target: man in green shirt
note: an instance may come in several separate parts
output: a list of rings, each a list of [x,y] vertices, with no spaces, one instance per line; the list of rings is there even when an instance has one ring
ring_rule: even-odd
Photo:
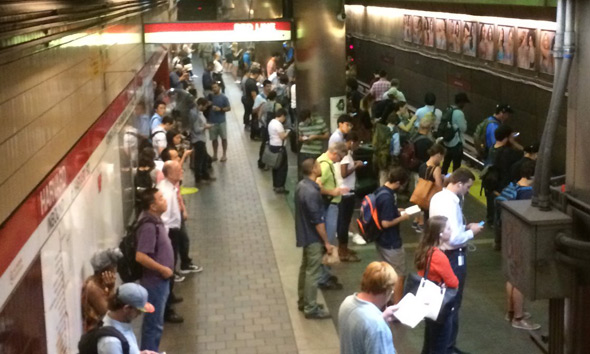
[[[310,110],[305,109],[301,111],[299,118],[300,120],[298,127],[298,133],[299,141],[301,144],[301,148],[299,154],[299,165],[303,161],[309,158],[317,159],[324,151],[324,141],[329,139],[329,130],[326,124],[322,118],[316,115],[312,115]]]
[[[342,197],[340,197],[350,191],[346,188],[340,188],[337,182],[334,163],[340,162],[348,151],[344,142],[338,142],[330,145],[327,151],[316,159],[320,164],[322,174],[320,179],[321,189],[321,193],[326,206],[326,217],[325,215],[327,237],[329,242],[334,245],[336,238],[338,215],[338,207]],[[322,266],[322,274],[319,280],[318,285],[320,289],[329,290],[341,290],[343,285],[339,283],[336,277],[332,275],[328,266]]]

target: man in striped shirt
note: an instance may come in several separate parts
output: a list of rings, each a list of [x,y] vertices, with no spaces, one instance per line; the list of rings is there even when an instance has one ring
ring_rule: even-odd
[[[324,141],[329,139],[330,136],[328,128],[326,124],[322,118],[316,115],[311,114],[310,110],[304,109],[300,115],[300,122],[298,126],[299,140],[301,143],[301,148],[299,154],[299,165],[303,161],[309,158],[316,159],[324,152]]]
[[[381,101],[383,98],[384,93],[388,91],[391,87],[391,83],[388,80],[386,71],[382,70],[379,73],[379,80],[374,83],[373,84],[370,89],[370,93],[375,97],[375,102]]]

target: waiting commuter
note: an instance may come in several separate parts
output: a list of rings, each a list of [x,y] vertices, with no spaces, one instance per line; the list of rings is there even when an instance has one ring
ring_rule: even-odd
[[[138,317],[143,313],[154,313],[155,309],[153,305],[148,302],[148,293],[146,289],[139,284],[131,283],[125,283],[118,288],[116,293],[109,299],[108,308],[108,312],[103,320],[103,326],[110,326],[117,330],[125,339],[129,349],[128,354],[157,354],[157,351],[147,350],[140,351],[138,345],[137,340],[133,331],[132,321]],[[123,349],[124,343],[118,338],[111,336],[103,336],[98,341],[96,351],[99,354],[122,354],[126,352]]]
[[[212,86],[214,82],[214,80],[212,76],[212,72],[214,68],[214,66],[212,62],[208,62],[202,75],[202,79],[203,93],[204,97],[208,97],[213,93],[212,88]]]
[[[341,114],[337,120],[337,128],[331,135],[328,142],[329,146],[335,143],[345,143],[345,135],[348,134],[353,127],[351,117],[346,114]]]
[[[326,210],[326,229],[328,240],[331,244],[335,244],[338,218],[338,208],[341,201],[341,196],[349,191],[348,189],[338,186],[334,164],[340,161],[347,153],[347,149],[345,144],[340,141],[329,146],[328,150],[317,159],[321,168],[321,193],[323,197]],[[319,287],[324,290],[339,290],[343,287],[335,276],[331,274],[330,266],[322,265],[322,274],[319,281]]]
[[[459,285],[459,281],[452,269],[448,258],[439,247],[441,243],[450,240],[452,230],[447,218],[443,216],[435,216],[428,219],[424,232],[421,238],[415,254],[415,265],[419,276],[424,276],[426,268],[428,268],[428,279],[438,284],[443,284],[448,288],[457,288]],[[425,328],[422,354],[435,354],[446,353],[451,336],[452,326],[452,316],[450,315],[441,323],[425,318]]]
[[[463,151],[464,135],[467,129],[467,122],[463,110],[465,105],[470,102],[470,101],[465,93],[459,93],[455,95],[455,103],[452,107],[453,109],[451,119],[452,126],[455,131],[453,138],[449,141],[444,141],[443,143],[447,149],[444,161],[443,160],[442,172],[446,175],[449,169],[451,162],[453,163],[453,170],[456,170],[461,167],[463,155]]]
[[[395,102],[407,102],[407,101],[404,94],[400,91],[400,82],[397,78],[393,78],[390,82],[391,87],[383,94],[383,100],[387,97],[392,97],[394,101]]]
[[[86,332],[96,327],[107,312],[109,297],[114,294],[116,278],[117,264],[118,260],[123,256],[121,252],[118,248],[113,248],[95,252],[90,261],[95,274],[85,280],[82,290],[82,296],[81,303],[82,307],[83,331]]]
[[[433,113],[435,117],[435,121],[433,122],[433,126],[434,130],[437,130],[442,116],[442,111],[435,107],[436,101],[436,97],[434,93],[430,92],[425,94],[424,101],[425,105],[420,108],[416,110],[415,114],[417,118],[413,125],[418,129],[421,119],[428,113]]]
[[[259,92],[254,101],[252,109],[252,117],[256,119],[256,124],[253,124],[251,128],[255,130],[254,140],[261,140],[262,130],[264,126],[262,120],[266,117],[262,117],[262,108],[267,101],[269,95],[272,89],[272,83],[268,80],[264,80],[262,84],[262,92]]]
[[[356,113],[360,110],[360,103],[364,95],[358,90],[359,84],[358,86],[358,81],[354,78],[348,78],[346,81],[346,92],[348,103],[347,107],[349,108],[349,112]]]
[[[252,67],[249,73],[247,78],[244,83],[244,94],[242,98],[242,102],[244,106],[244,113],[243,120],[244,128],[251,130],[250,134],[250,138],[254,139],[256,135],[256,129],[253,129],[255,122],[254,124],[253,108],[254,102],[258,94],[259,90],[258,91],[257,81],[261,73],[260,68],[256,67]]]
[[[463,216],[462,205],[461,201],[468,192],[474,181],[475,177],[472,172],[464,168],[459,168],[450,176],[448,185],[442,191],[435,194],[432,198],[430,204],[430,217],[439,216],[446,216],[451,229],[451,237],[447,240],[442,240],[439,247],[448,257],[452,268],[459,281],[458,293],[451,321],[452,325],[451,336],[448,348],[448,352],[453,353],[464,353],[456,347],[456,343],[459,327],[459,312],[461,307],[463,288],[464,290],[467,271],[466,264],[467,242],[484,229],[477,223],[466,224]]]
[[[198,184],[202,181],[211,181],[216,180],[209,173],[208,163],[209,159],[206,146],[207,136],[207,131],[212,127],[206,120],[202,112],[205,110],[209,102],[204,98],[199,98],[196,102],[196,106],[191,109],[190,114],[190,119],[191,129],[190,138],[194,153],[192,165],[196,183]]]
[[[261,132],[261,142],[259,152],[258,167],[261,169],[268,170],[268,168],[262,161],[262,157],[266,146],[269,140],[269,132],[268,128],[269,124],[277,115],[278,110],[282,108],[281,104],[277,103],[276,99],[278,94],[274,90],[270,91],[267,97],[267,101],[263,103],[259,111],[260,113]]]
[[[485,132],[485,146],[483,147],[485,151],[484,157],[487,157],[490,149],[494,146],[496,142],[495,133],[496,129],[501,125],[506,123],[513,111],[510,105],[504,104],[500,104],[496,106],[495,113],[491,116],[486,119],[488,121]],[[512,138],[512,142],[515,143],[515,142]],[[521,148],[519,144],[518,147]]]
[[[154,130],[161,124],[166,113],[166,103],[162,101],[156,101],[155,106],[155,111],[153,116],[151,117],[150,122],[150,133],[153,134]]]
[[[219,83],[213,83],[212,87],[213,93],[211,96],[211,112],[209,118],[209,122],[211,125],[209,133],[213,148],[213,161],[217,161],[218,157],[218,140],[220,137],[222,144],[222,156],[220,160],[222,162],[227,161],[227,148],[228,144],[227,139],[227,133],[226,112],[230,111],[231,109],[228,98],[223,94],[221,92],[221,88]]]
[[[511,167],[510,173],[510,177],[511,181],[517,181],[521,178],[520,173],[521,168],[523,164],[529,161],[533,163],[533,166],[535,166],[539,149],[539,144],[534,144],[527,146],[523,149],[524,155],[520,160],[514,163]]]
[[[440,190],[442,190],[444,181],[444,177],[442,174],[441,164],[444,158],[445,153],[446,149],[443,145],[439,144],[434,144],[428,151],[429,159],[419,167],[418,177],[433,182],[436,187]],[[429,218],[429,209],[423,209],[424,220],[426,220]]]
[[[390,169],[387,174],[386,182],[374,192],[377,196],[375,205],[381,226],[383,230],[375,241],[378,258],[382,261],[386,262],[393,267],[398,276],[394,294],[394,303],[397,304],[401,299],[403,295],[403,289],[406,271],[405,251],[402,245],[402,241],[399,224],[404,221],[409,219],[409,215],[400,212],[397,206],[397,200],[396,191],[402,187],[407,181],[408,177],[406,170],[402,167],[398,166]]]
[[[288,161],[287,152],[284,143],[291,131],[289,130],[285,130],[283,125],[286,119],[286,111],[281,108],[276,113],[276,117],[269,122],[268,125],[269,147],[271,152],[276,153],[280,153],[282,156],[280,165],[273,169],[272,174],[274,192],[280,194],[287,194],[288,192],[285,187],[288,169]]]
[[[325,217],[325,208],[320,191],[320,187],[316,182],[317,178],[321,176],[321,169],[319,163],[312,159],[306,159],[300,167],[304,177],[298,184],[295,191],[296,229],[296,245],[303,248],[302,257],[298,281],[298,311],[303,311],[307,319],[319,319],[330,318],[330,314],[325,310],[323,305],[317,303],[318,281],[320,277],[322,257],[325,252],[332,254],[333,247],[328,240],[326,232]]]
[[[164,116],[161,123],[154,129],[152,131],[151,137],[152,143],[156,157],[156,159],[160,159],[160,155],[163,150],[167,147],[167,132],[173,128],[174,122],[173,118],[169,116]]]
[[[337,180],[339,186],[348,189],[348,192],[342,195],[342,199],[339,205],[337,228],[337,232],[339,248],[339,256],[341,261],[346,262],[359,262],[360,260],[355,251],[348,248],[349,228],[354,211],[356,199],[354,192],[356,181],[356,170],[364,166],[363,161],[353,160],[353,153],[358,147],[359,143],[359,139],[357,134],[353,132],[348,132],[345,137],[348,154],[341,160],[340,164],[335,165]]]
[[[300,160],[299,165],[305,160],[309,158],[316,159],[324,152],[324,141],[329,139],[330,135],[328,128],[324,120],[319,116],[311,113],[311,111],[307,109],[303,109],[299,114],[299,122],[298,126],[299,140],[301,147],[298,156]]]
[[[396,353],[391,330],[386,321],[382,309],[387,305],[395,291],[398,280],[398,276],[392,267],[387,262],[373,262],[368,265],[363,274],[361,282],[361,292],[350,295],[344,300],[340,306],[338,317],[338,328],[341,354],[353,354]]]
[[[158,351],[163,329],[165,309],[170,290],[170,280],[173,276],[174,262],[174,253],[170,239],[167,235],[167,230],[161,219],[161,215],[167,210],[167,203],[162,193],[154,188],[145,191],[142,196],[142,212],[138,218],[140,225],[137,232],[137,246],[136,259],[143,269],[139,283],[148,291],[148,301],[154,305],[155,311],[144,316],[142,327],[141,344],[140,349]]]
[[[169,74],[170,80],[170,89],[186,89],[188,86],[189,78],[189,74],[184,68],[182,64],[176,64],[173,71]]]
[[[385,70],[381,70],[378,75],[379,75],[379,79],[374,83],[372,85],[369,92],[375,97],[375,102],[380,102],[383,98],[383,94],[389,90],[391,86],[390,82],[387,78],[387,74]]]

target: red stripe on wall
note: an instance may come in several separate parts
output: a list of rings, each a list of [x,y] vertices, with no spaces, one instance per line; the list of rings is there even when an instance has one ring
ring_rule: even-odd
[[[47,200],[47,187],[62,175],[65,169],[65,187],[69,185],[88,160],[92,154],[105,137],[107,133],[123,112],[133,97],[135,85],[134,79],[117,97],[90,128],[41,183],[0,227],[0,277],[4,273],[19,252],[35,231],[64,192],[66,188],[52,188],[53,191],[60,191],[50,198],[52,202],[41,207],[42,194],[45,192],[44,200]],[[163,51],[153,55],[139,72],[136,77],[140,79],[151,78],[167,53]]]
[[[252,24],[256,26],[271,24],[275,24],[275,30],[284,30],[288,31],[291,30],[291,23],[287,21],[261,21],[259,22],[207,22],[181,23],[157,23],[144,25],[144,32],[147,33],[172,32],[183,32],[216,31],[234,31],[234,26],[237,24]]]

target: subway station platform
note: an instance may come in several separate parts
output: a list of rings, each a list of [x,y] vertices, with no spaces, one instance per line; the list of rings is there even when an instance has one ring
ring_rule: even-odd
[[[184,196],[189,212],[188,228],[191,241],[191,251],[194,262],[204,267],[204,272],[189,275],[185,281],[175,286],[176,294],[184,297],[184,302],[175,305],[176,311],[186,319],[182,324],[166,324],[160,350],[169,353],[283,353],[325,354],[338,353],[337,316],[339,306],[346,296],[358,291],[362,273],[366,265],[377,258],[374,245],[352,246],[360,254],[361,263],[341,263],[333,269],[344,285],[344,290],[319,292],[319,303],[326,303],[333,320],[307,320],[297,308],[297,280],[302,250],[295,247],[295,240],[292,202],[296,175],[296,155],[289,154],[288,197],[273,193],[271,173],[259,170],[256,164],[260,142],[251,141],[242,126],[243,107],[240,100],[242,94],[234,79],[225,74],[226,94],[230,100],[231,110],[227,115],[228,133],[228,162],[214,162],[215,182],[200,186],[197,193]],[[541,353],[527,331],[515,329],[505,319],[505,280],[501,268],[501,253],[493,250],[493,232],[488,229],[471,243],[467,259],[468,273],[461,316],[458,348],[471,353]],[[396,323],[392,328],[395,347],[398,353],[420,353],[423,339],[423,324],[412,329]],[[524,306],[532,315],[532,320],[544,326],[536,334],[545,334],[548,329],[548,301],[540,301]],[[406,251],[408,269],[413,270],[413,255],[419,236],[406,221],[402,226],[402,237]],[[484,220],[485,206],[471,196],[467,196],[464,213],[468,222]],[[185,186],[194,186],[191,172],[187,168],[184,180]]]

